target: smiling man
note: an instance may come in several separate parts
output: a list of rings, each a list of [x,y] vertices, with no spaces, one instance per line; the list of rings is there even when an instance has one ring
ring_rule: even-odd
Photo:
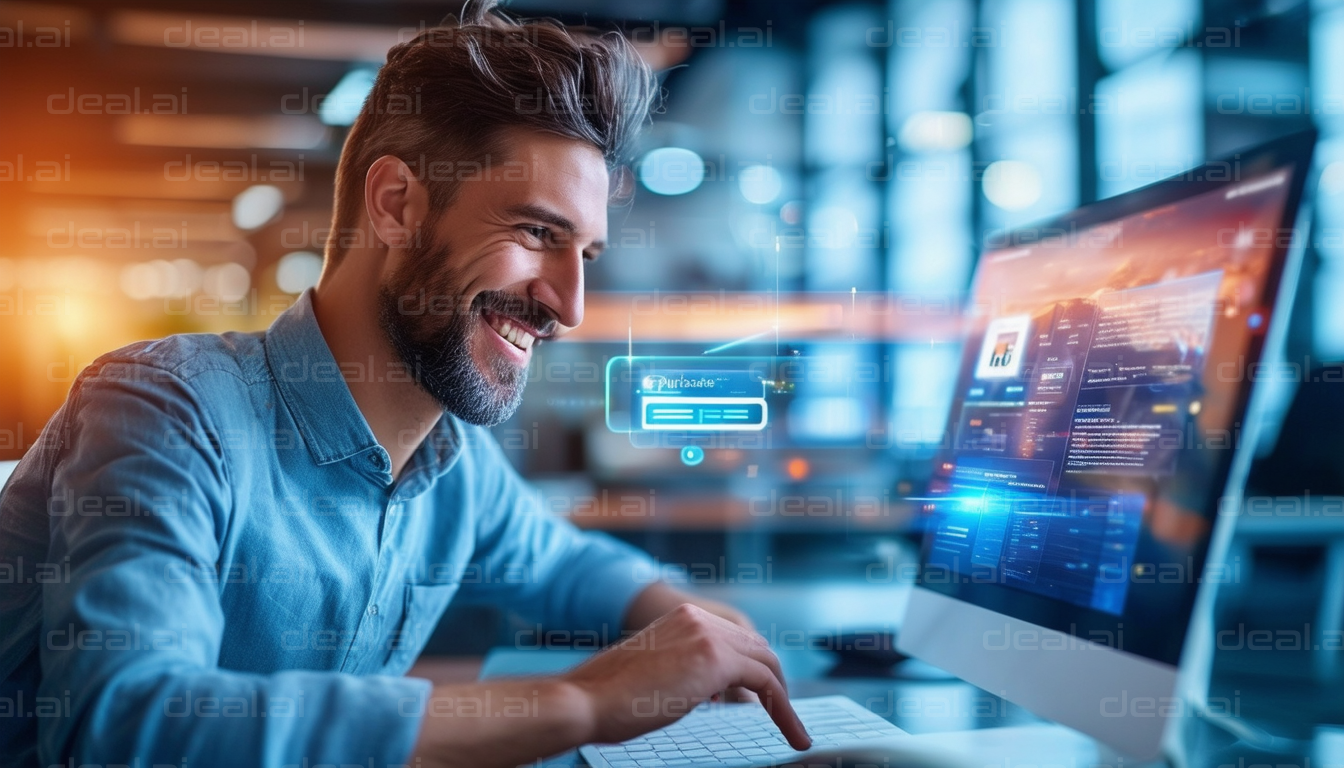
[[[584,264],[603,250],[611,175],[646,116],[657,85],[628,43],[615,34],[579,37],[552,23],[517,24],[471,3],[459,24],[433,29],[393,49],[344,147],[337,177],[334,231],[321,281],[263,333],[175,336],[110,352],[86,370],[0,496],[0,564],[8,574],[37,574],[0,583],[1,757],[16,764],[365,765],[514,765],[592,741],[622,740],[663,725],[722,690],[758,696],[795,748],[809,741],[788,702],[777,659],[740,613],[656,583],[654,563],[635,550],[546,515],[484,428],[508,419],[520,402],[532,353],[583,320]],[[588,630],[627,638],[564,676],[434,687],[404,676],[449,602],[503,605],[549,627]]]

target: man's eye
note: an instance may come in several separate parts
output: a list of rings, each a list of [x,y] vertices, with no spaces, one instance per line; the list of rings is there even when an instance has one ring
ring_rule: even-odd
[[[549,242],[550,236],[550,232],[548,228],[540,226],[525,226],[521,228],[530,235],[543,242]]]

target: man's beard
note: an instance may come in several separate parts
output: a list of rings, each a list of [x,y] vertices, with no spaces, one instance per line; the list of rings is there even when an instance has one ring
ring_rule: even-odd
[[[529,327],[547,333],[556,325],[552,316],[534,303],[497,291],[483,291],[476,295],[469,307],[465,307],[460,275],[446,266],[450,257],[449,248],[430,245],[409,250],[403,263],[379,289],[379,323],[400,360],[416,383],[436,400],[444,410],[469,423],[491,427],[509,419],[521,403],[527,379],[527,368],[497,355],[483,372],[471,352],[472,332],[496,333],[484,320],[484,311],[520,320]]]

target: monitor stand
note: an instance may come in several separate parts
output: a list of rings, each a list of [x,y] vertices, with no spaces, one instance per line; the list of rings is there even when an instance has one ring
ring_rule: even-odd
[[[911,658],[895,648],[895,636],[891,632],[871,631],[839,633],[823,637],[817,647],[831,652],[837,656],[836,665],[826,673],[826,677],[839,678],[866,677],[897,677],[893,667]]]

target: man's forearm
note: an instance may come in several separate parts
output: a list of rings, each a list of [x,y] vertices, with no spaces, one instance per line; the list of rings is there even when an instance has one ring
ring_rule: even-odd
[[[588,742],[596,731],[596,715],[591,710],[591,701],[577,687],[558,678],[526,678],[436,687],[426,705],[414,754],[424,768],[515,766],[563,752]]]

